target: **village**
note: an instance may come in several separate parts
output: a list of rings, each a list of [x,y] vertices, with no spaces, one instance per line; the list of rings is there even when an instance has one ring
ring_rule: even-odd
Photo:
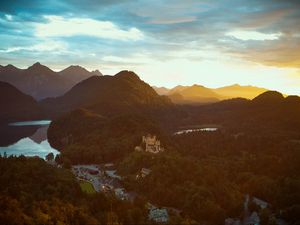
[[[113,163],[107,163],[103,164],[73,165],[71,169],[76,177],[83,191],[87,193],[91,193],[101,192],[110,197],[115,197],[121,200],[133,202],[138,195],[137,193],[125,189],[122,184],[123,177],[117,174],[116,165]],[[250,196],[246,193],[242,213],[242,218],[227,218],[224,222],[225,225],[261,225],[261,220],[258,211],[263,210],[270,207],[270,204],[254,196]],[[170,219],[170,214],[180,215],[182,210],[166,207],[160,207],[148,202],[147,202],[145,206],[148,210],[148,219],[157,223],[167,223]],[[140,152],[144,151],[153,154],[157,154],[165,151],[160,142],[155,135],[142,136],[141,146],[136,146],[134,150]],[[148,168],[141,168],[139,172],[136,174],[135,179],[146,179],[151,174],[152,170]],[[288,225],[285,221],[278,219],[274,216],[274,224],[279,225]],[[248,208],[251,204],[256,206],[257,211],[252,211]]]
[[[98,165],[93,164],[85,165],[73,165],[71,169],[73,173],[76,177],[80,184],[82,190],[88,193],[101,192],[109,196],[114,196],[121,200],[125,200],[133,202],[137,195],[138,194],[134,192],[130,192],[126,191],[122,184],[122,180],[123,178],[116,173],[117,171],[115,165],[112,163],[108,163],[104,164]],[[175,209],[168,209],[164,207],[158,207],[148,202],[145,207],[149,210],[148,218],[152,221],[160,223],[165,223],[169,221],[169,215],[168,211]],[[160,141],[155,136],[149,135],[142,137],[142,145],[146,147],[139,146],[135,147],[135,151],[143,151],[155,154],[165,151],[160,145]],[[140,172],[136,175],[136,179],[142,179],[148,176],[152,172],[151,169],[145,168],[141,168]]]

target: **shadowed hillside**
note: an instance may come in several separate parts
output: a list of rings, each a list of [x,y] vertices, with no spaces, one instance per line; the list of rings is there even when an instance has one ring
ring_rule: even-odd
[[[287,135],[299,132],[300,122],[300,97],[296,96],[288,96],[285,99],[281,93],[273,91],[267,91],[251,100],[241,99],[236,99],[226,100],[216,103],[208,105],[190,108],[187,108],[190,114],[191,121],[185,123],[198,124],[209,123],[216,124],[220,124],[229,129],[242,132],[265,133],[269,135],[275,135],[279,133]]]
[[[55,98],[48,98],[41,103],[45,110],[53,115],[59,115],[65,112],[71,111],[78,108],[85,108],[105,116],[111,116],[121,114],[143,112],[149,114],[159,114],[173,109],[175,107],[167,97],[160,96],[146,83],[141,80],[134,72],[126,71],[122,71],[113,76],[95,76],[83,81],[75,86],[63,96]]]
[[[43,114],[41,109],[36,101],[30,96],[23,93],[13,86],[9,84],[4,82],[0,82],[0,123],[9,121],[28,120],[32,120],[41,118]]]

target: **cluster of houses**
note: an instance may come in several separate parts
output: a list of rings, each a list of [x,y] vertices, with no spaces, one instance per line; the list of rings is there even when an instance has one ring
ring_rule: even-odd
[[[96,192],[103,192],[107,194],[114,194],[118,199],[133,201],[136,196],[136,193],[127,192],[122,186],[121,181],[122,177],[116,174],[116,170],[114,168],[114,164],[109,163],[102,165],[76,165],[72,166],[72,170],[78,180],[82,180],[90,182],[93,186]],[[138,146],[134,149],[138,151],[143,151],[155,154],[165,151],[163,147],[162,148],[160,142],[155,135],[147,135],[142,137],[142,146]],[[153,205],[148,202],[146,206],[149,211],[149,220],[154,221],[160,223],[165,223],[169,221],[169,216],[167,208],[160,208]],[[136,174],[136,179],[143,179],[151,174],[152,170],[147,168],[143,168]]]
[[[108,194],[114,194],[118,198],[122,200],[126,200],[133,201],[136,196],[136,193],[128,192],[122,187],[121,182],[121,177],[116,174],[116,170],[113,170],[113,164],[106,164],[101,167],[97,165],[76,165],[72,166],[72,172],[74,173],[78,180],[82,180],[90,182],[93,186],[96,192],[102,192]],[[147,207],[149,211],[149,220],[163,223],[168,222],[169,218],[168,212],[166,208],[158,208],[148,202]],[[140,172],[137,175],[137,179],[145,178],[147,176],[151,173],[151,170],[146,168],[142,168]]]
[[[258,214],[259,213],[255,211],[251,212],[248,207],[250,202],[252,202],[258,206],[262,209],[268,207],[268,203],[262,200],[255,197],[251,198],[249,196],[247,194],[244,202],[244,210],[243,217],[242,219],[236,218],[229,218],[225,219],[225,225],[259,225],[260,223],[260,218]]]
[[[72,166],[72,170],[78,180],[82,180],[90,182],[93,186],[96,192],[101,192],[108,193],[115,192],[116,196],[120,198],[125,200],[126,199],[126,195],[125,191],[122,187],[121,182],[121,177],[115,174],[117,172],[110,167],[114,166],[110,164],[106,164],[102,167],[101,167],[97,165],[76,165]]]
[[[244,203],[244,213],[242,219],[238,218],[229,218],[225,219],[225,225],[260,225],[261,221],[259,215],[260,214],[256,211],[250,211],[248,205],[249,207],[249,203],[254,203],[257,207],[258,205],[258,210],[262,210],[267,208],[271,205],[265,201],[256,197],[251,197],[248,195],[247,194]],[[276,224],[281,225],[287,225],[284,220],[278,219],[276,219],[275,217],[273,218],[276,222]]]
[[[133,201],[137,195],[126,191],[121,184],[122,177],[116,174],[116,170],[114,168],[114,164],[110,163],[102,165],[76,165],[72,166],[72,170],[78,180],[82,180],[90,182],[93,186],[96,192],[103,192],[109,194],[113,193],[118,199]],[[260,225],[260,220],[259,213],[255,211],[251,212],[248,206],[251,202],[256,204],[260,210],[269,207],[269,203],[255,197],[250,198],[247,194],[244,203],[244,213],[242,218],[229,218],[225,219],[225,225]],[[169,211],[179,215],[182,212],[177,209],[162,207],[164,208],[157,207],[148,202],[145,207],[149,210],[148,219],[158,223],[167,223],[169,220]],[[135,148],[136,151],[143,151],[155,154],[162,152],[165,150],[155,135],[147,135],[142,137],[142,145]],[[136,174],[136,179],[144,179],[152,173],[152,170],[147,168],[143,168]],[[279,225],[287,225],[284,221],[277,219]],[[49,160],[48,163],[55,163],[54,160]]]

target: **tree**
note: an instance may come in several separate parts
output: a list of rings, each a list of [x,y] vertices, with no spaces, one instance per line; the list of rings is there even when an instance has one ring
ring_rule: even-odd
[[[57,154],[55,158],[55,162],[58,164],[62,164],[63,163],[62,158],[60,154]]]
[[[46,160],[49,161],[53,161],[54,159],[54,154],[52,152],[46,155]]]
[[[70,160],[68,158],[64,158],[63,161],[63,167],[67,169],[70,169],[72,165]]]

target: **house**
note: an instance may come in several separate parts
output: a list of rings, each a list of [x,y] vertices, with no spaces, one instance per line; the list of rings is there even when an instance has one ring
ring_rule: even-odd
[[[114,188],[122,188],[122,186],[119,179],[113,178],[114,179],[110,179],[107,183],[109,185]]]
[[[152,207],[149,212],[149,220],[154,221],[160,223],[165,223],[169,221],[169,216],[167,210],[168,209],[162,208],[158,208]]]
[[[128,198],[127,194],[126,193],[124,188],[117,188],[113,191],[115,191],[115,196],[120,199],[123,200],[127,200]]]
[[[153,135],[148,134],[147,136],[143,136],[142,139],[142,143],[145,144],[145,151],[147,152],[154,153],[158,153],[163,151],[165,150],[161,147],[160,142],[156,137],[157,136]]]
[[[107,168],[113,168],[114,166],[114,164],[112,163],[108,163],[104,164],[104,167]]]
[[[149,175],[152,171],[152,170],[146,168],[142,168],[141,173],[141,177],[143,177],[143,178]]]
[[[136,179],[144,178],[149,175],[152,171],[152,170],[146,168],[142,168],[140,172],[136,175]]]
[[[95,169],[87,169],[87,172],[92,175],[98,175],[99,173],[99,171]]]
[[[107,184],[103,184],[101,187],[102,191],[105,193],[110,193],[113,189],[113,187],[112,186]]]
[[[106,170],[105,173],[108,177],[117,179],[121,180],[122,179],[121,176],[116,175],[116,170]]]

